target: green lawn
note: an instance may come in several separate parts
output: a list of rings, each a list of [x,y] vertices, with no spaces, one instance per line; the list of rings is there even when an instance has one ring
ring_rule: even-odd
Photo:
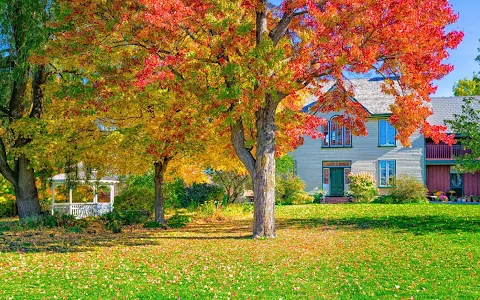
[[[24,232],[7,231],[0,234],[0,298],[74,298],[203,299],[207,298],[270,299],[390,299],[396,297],[402,299],[480,299],[480,205],[313,205],[277,207],[277,240],[253,240],[249,238],[251,218],[219,223],[192,224],[185,228],[165,231],[140,229],[126,230],[121,234],[78,234],[48,230]]]

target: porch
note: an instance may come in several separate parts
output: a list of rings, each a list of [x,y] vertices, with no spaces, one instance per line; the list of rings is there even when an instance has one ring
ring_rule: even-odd
[[[445,144],[432,144],[426,143],[426,160],[453,160],[457,157],[462,156],[466,154],[470,154],[472,150],[468,150],[463,147],[463,145],[459,144],[450,146]]]

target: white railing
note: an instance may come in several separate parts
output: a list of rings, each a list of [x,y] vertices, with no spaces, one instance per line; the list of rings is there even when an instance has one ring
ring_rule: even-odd
[[[55,203],[53,210],[59,213],[70,214],[78,218],[82,218],[94,216],[99,216],[112,211],[114,206],[110,203],[71,203],[73,204],[67,203]]]

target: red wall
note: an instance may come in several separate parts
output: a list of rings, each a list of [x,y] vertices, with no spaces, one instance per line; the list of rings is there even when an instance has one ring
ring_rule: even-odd
[[[469,195],[480,196],[480,172],[476,172],[478,173],[472,174],[468,173],[464,174],[464,195],[469,196]]]
[[[427,177],[427,187],[430,192],[434,191],[432,190],[443,191],[446,195],[450,188],[450,166],[436,165],[427,166],[426,179]]]

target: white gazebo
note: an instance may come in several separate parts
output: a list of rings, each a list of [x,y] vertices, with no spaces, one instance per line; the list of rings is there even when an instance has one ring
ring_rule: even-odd
[[[93,191],[93,197],[92,202],[74,202],[72,188],[69,188],[68,203],[55,203],[55,189],[59,186],[65,185],[68,179],[68,175],[64,173],[56,175],[50,178],[52,186],[51,214],[55,212],[70,214],[78,218],[82,218],[101,215],[113,211],[115,189],[115,185],[120,181],[114,176],[108,176],[97,179],[95,170],[90,178],[88,178],[83,170],[83,164],[79,163],[78,167],[79,172],[73,181],[80,185],[90,186]],[[103,186],[109,188],[109,202],[98,202],[98,189]]]

